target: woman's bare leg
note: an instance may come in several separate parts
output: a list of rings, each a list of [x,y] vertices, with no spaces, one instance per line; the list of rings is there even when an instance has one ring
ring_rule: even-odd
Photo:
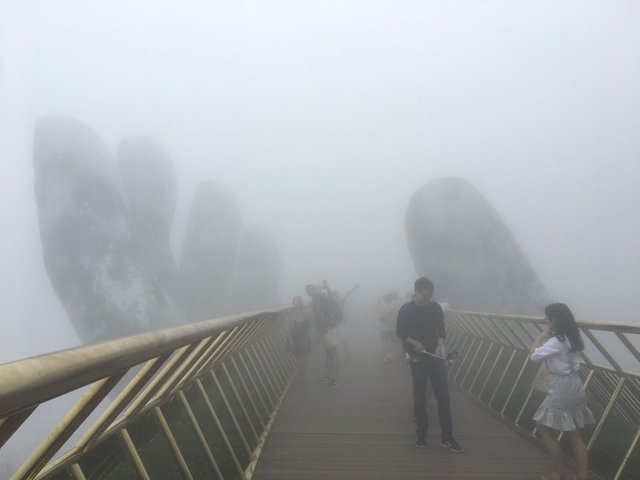
[[[575,430],[576,431],[569,431],[565,432],[575,459],[576,460],[578,477],[581,480],[588,480],[588,455],[586,447],[579,431]]]
[[[537,425],[537,430],[539,435],[543,442],[552,462],[552,471],[557,474],[562,478],[567,472],[566,466],[564,464],[563,456],[561,447],[555,435],[555,431],[544,425],[538,422]]]

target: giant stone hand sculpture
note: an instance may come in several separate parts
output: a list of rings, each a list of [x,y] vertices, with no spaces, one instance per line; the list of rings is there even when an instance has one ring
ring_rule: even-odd
[[[152,138],[140,135],[129,135],[122,140],[118,153],[118,164],[131,215],[131,223],[132,229],[141,248],[141,258],[148,269],[155,274],[159,282],[176,305],[183,306],[182,291],[177,268],[170,246],[170,237],[176,204],[177,188],[176,170],[173,162],[164,148]]]
[[[203,320],[230,313],[233,309],[230,302],[237,254],[242,228],[240,207],[233,193],[224,186],[211,182],[203,182],[199,184],[191,206],[180,264],[180,272],[185,294],[185,303],[189,320],[194,321]]]
[[[452,308],[499,313],[539,314],[542,308],[550,302],[549,296],[513,235],[497,212],[472,185],[463,179],[448,177],[429,181],[412,196],[406,212],[406,235],[417,273],[431,278],[434,282],[438,299],[449,303]]]
[[[38,121],[35,128],[34,153],[35,189],[45,266],[52,284],[82,341],[88,343],[182,323],[182,316],[154,274],[147,268],[143,253],[132,230],[130,215],[113,158],[95,133],[83,123],[64,117],[48,117]]]

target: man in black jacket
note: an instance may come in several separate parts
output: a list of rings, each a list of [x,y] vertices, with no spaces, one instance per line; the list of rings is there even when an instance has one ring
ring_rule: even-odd
[[[403,305],[398,313],[396,332],[403,342],[405,350],[409,355],[413,382],[414,406],[417,439],[415,445],[419,448],[425,448],[428,425],[428,420],[426,408],[426,386],[427,378],[430,380],[438,406],[441,435],[441,446],[459,454],[463,448],[453,439],[447,373],[444,360],[441,356],[445,336],[444,315],[441,306],[432,299],[434,289],[433,284],[427,277],[416,279],[414,300]]]

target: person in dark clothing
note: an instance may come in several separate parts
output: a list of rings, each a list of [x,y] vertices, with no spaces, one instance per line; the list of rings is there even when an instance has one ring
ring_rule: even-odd
[[[311,298],[311,311],[314,324],[318,332],[322,337],[326,357],[325,370],[325,374],[320,381],[328,380],[330,388],[338,386],[339,361],[338,355],[339,335],[339,325],[342,319],[340,308],[331,297],[331,291],[324,280],[322,289],[311,284],[307,285],[306,289],[307,293]]]
[[[309,355],[311,351],[311,327],[310,314],[306,313],[303,299],[299,296],[293,297],[292,307],[289,313],[289,339],[292,353],[296,359],[298,370],[298,376],[301,382],[305,382]]]
[[[415,281],[415,293],[413,301],[405,304],[399,309],[396,327],[396,333],[403,342],[405,351],[410,357],[410,364],[413,383],[414,405],[417,438],[416,447],[425,449],[428,424],[428,418],[426,408],[426,382],[430,380],[437,402],[441,432],[441,446],[459,454],[463,450],[453,437],[447,374],[444,358],[439,357],[442,353],[445,336],[444,314],[440,305],[432,300],[434,288],[431,280],[423,276]]]

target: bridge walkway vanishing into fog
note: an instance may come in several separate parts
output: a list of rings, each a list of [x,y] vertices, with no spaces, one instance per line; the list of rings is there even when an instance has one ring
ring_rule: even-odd
[[[435,399],[431,399],[428,408],[430,425],[427,449],[416,449],[415,444],[410,371],[407,365],[399,357],[392,362],[383,364],[381,353],[376,350],[355,347],[348,361],[341,355],[341,383],[335,388],[316,381],[321,370],[322,352],[314,354],[308,383],[294,381],[286,397],[263,450],[254,475],[255,480],[361,480],[430,479],[438,480],[459,479],[505,479],[538,480],[548,469],[548,462],[543,451],[481,408],[455,386],[451,387],[452,413],[454,424],[454,435],[465,451],[459,455],[440,447],[439,428]]]
[[[352,343],[351,360],[342,359],[342,383],[333,389],[313,381],[318,375],[321,352],[315,352],[307,383],[296,383],[296,364],[287,347],[288,310],[249,313],[113,340],[0,365],[0,478],[68,480],[193,480],[419,479],[535,479],[548,469],[546,457],[535,441],[532,416],[544,397],[544,369],[528,361],[528,347],[543,325],[543,318],[454,311],[447,312],[447,347],[461,354],[449,370],[455,435],[466,451],[457,455],[439,447],[437,418],[432,409],[428,449],[414,449],[411,385],[408,367],[399,361],[384,365],[375,338],[375,326]],[[597,424],[583,430],[592,470],[607,480],[640,480],[640,323],[580,322],[586,346],[580,371]]]

